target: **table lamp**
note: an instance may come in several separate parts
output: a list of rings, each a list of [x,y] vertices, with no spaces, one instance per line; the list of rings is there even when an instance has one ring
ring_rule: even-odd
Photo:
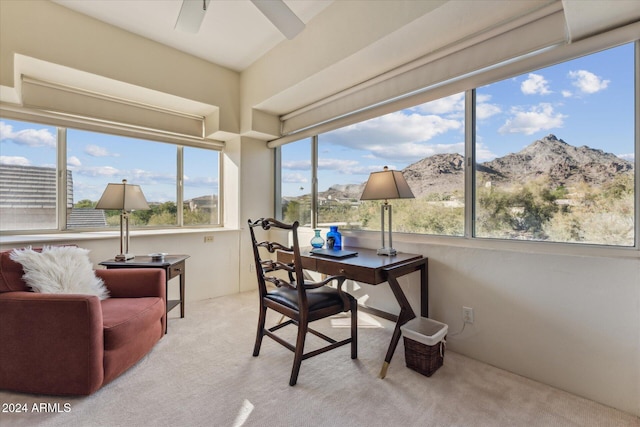
[[[123,179],[122,184],[114,183],[109,183],[103,194],[95,207],[96,209],[111,210],[120,210],[120,254],[115,256],[115,261],[126,261],[134,258],[134,255],[129,253],[129,244],[130,240],[129,229],[129,215],[132,210],[145,210],[150,208],[139,185],[133,185],[127,184],[127,180]]]
[[[388,202],[389,199],[415,198],[404,177],[400,171],[390,170],[385,166],[383,171],[376,172],[372,172],[366,184],[362,194],[359,200],[384,200],[384,204],[381,207],[381,239],[382,247],[376,251],[378,255],[383,255],[392,256],[396,254],[396,250],[392,246],[392,207]],[[388,236],[389,246],[387,247],[385,243],[385,212],[388,212]]]

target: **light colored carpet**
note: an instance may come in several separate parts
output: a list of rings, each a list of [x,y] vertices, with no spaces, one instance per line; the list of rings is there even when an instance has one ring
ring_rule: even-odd
[[[390,322],[365,316],[359,331],[359,359],[350,360],[348,345],[304,361],[295,388],[287,385],[294,354],[268,338],[264,339],[260,357],[251,357],[257,320],[257,292],[241,294],[187,304],[186,319],[179,319],[176,312],[170,314],[169,331],[149,355],[123,375],[91,396],[78,398],[52,397],[0,392],[0,404],[26,404],[29,414],[0,414],[0,425],[7,426],[309,426],[640,426],[639,418],[487,365],[452,352],[446,352],[444,366],[428,378],[405,367],[403,342],[399,345],[385,380],[377,378],[392,331]],[[349,336],[345,321],[327,321],[315,322],[316,328],[340,338]],[[60,412],[32,412],[34,403],[59,404]],[[314,337],[309,337],[310,346],[320,342]]]

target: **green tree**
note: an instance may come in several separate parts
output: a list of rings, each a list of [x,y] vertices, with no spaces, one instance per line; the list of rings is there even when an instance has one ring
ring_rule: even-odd
[[[74,208],[94,208],[97,203],[87,199],[83,199],[74,204]]]

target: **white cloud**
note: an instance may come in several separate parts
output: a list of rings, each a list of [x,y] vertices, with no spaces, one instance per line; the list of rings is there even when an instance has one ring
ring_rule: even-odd
[[[115,153],[110,153],[106,148],[95,145],[87,145],[84,150],[85,153],[93,157],[119,157],[119,154]]]
[[[424,115],[433,114],[448,114],[464,112],[464,108],[465,100],[464,93],[460,93],[425,103],[414,108],[414,110]]]
[[[549,89],[548,82],[543,76],[538,74],[531,73],[527,76],[529,77],[521,83],[521,91],[526,95],[546,95],[552,93]]]
[[[82,165],[81,161],[75,156],[72,156],[68,158],[67,163],[68,165],[77,167]]]
[[[481,120],[487,119],[502,112],[501,108],[497,104],[493,104],[489,103],[492,97],[491,95],[487,94],[479,94],[476,98],[476,119]]]
[[[414,142],[423,141],[428,141],[436,136],[452,130],[462,129],[462,121],[446,119],[436,115],[404,114],[401,112],[396,112],[374,119],[356,124],[345,128],[345,135],[352,139],[356,140],[356,146],[365,147],[372,143]]]
[[[622,159],[632,162],[635,160],[635,156],[634,153],[628,153],[624,154],[618,154],[617,156]]]
[[[56,137],[47,129],[26,129],[18,131],[14,131],[12,126],[0,120],[0,141],[11,141],[17,144],[32,147],[47,147],[56,148]]]
[[[563,97],[568,98],[573,96],[572,92],[567,90],[562,90],[561,93]]]
[[[304,175],[297,173],[285,173],[282,177],[282,182],[285,183],[305,184],[309,181],[308,180]]]
[[[476,108],[476,118],[479,120],[483,120],[498,114],[502,112],[501,108],[495,104],[483,103],[477,103]]]
[[[184,179],[185,184],[187,184],[191,187],[198,187],[209,188],[216,187],[219,182],[215,178],[208,176],[201,176],[191,177],[185,176]]]
[[[592,94],[603,90],[607,88],[611,80],[604,80],[600,77],[586,70],[579,70],[575,71],[570,71],[568,75],[572,80],[572,85],[578,88],[583,94]]]
[[[299,160],[297,161],[293,161],[283,162],[282,165],[282,169],[297,170],[303,170],[310,171],[311,169],[311,164],[310,160]]]
[[[541,130],[547,130],[562,127],[567,116],[560,113],[555,112],[552,105],[547,103],[540,103],[539,105],[531,107],[528,112],[516,107],[511,110],[512,118],[508,119],[505,123],[499,130],[499,134],[514,133],[522,133],[528,135],[535,133]]]
[[[377,153],[382,151],[396,154],[403,149],[401,145],[415,145],[419,143],[424,143],[437,136],[452,130],[463,130],[463,121],[446,119],[436,115],[423,115],[416,113],[407,114],[400,111],[342,128],[325,135],[325,139],[334,144],[371,153],[379,157]]]
[[[318,160],[318,169],[325,170],[346,171],[350,169],[358,166],[358,161],[354,160],[334,159],[326,158],[322,158]]]
[[[31,164],[29,160],[29,159],[26,158],[21,156],[0,156],[0,164],[11,165],[28,166]]]
[[[485,145],[481,143],[476,142],[476,159],[478,162],[482,162],[492,160],[496,158],[497,156],[495,153],[491,152],[489,148]]]
[[[83,167],[73,171],[81,175],[94,177],[99,176],[105,176],[109,177],[114,176],[121,174],[121,171],[113,167],[109,166],[102,166],[98,167]]]

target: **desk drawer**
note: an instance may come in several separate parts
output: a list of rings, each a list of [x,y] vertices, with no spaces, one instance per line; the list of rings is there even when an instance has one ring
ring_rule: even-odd
[[[180,274],[184,273],[185,269],[185,262],[183,261],[174,265],[173,265],[169,268],[167,281],[168,280],[180,275]]]
[[[348,279],[371,284],[378,284],[385,280],[381,276],[381,274],[376,274],[381,272],[375,269],[344,263],[340,263],[333,260],[329,261],[317,258],[315,271],[329,275],[345,275]]]

